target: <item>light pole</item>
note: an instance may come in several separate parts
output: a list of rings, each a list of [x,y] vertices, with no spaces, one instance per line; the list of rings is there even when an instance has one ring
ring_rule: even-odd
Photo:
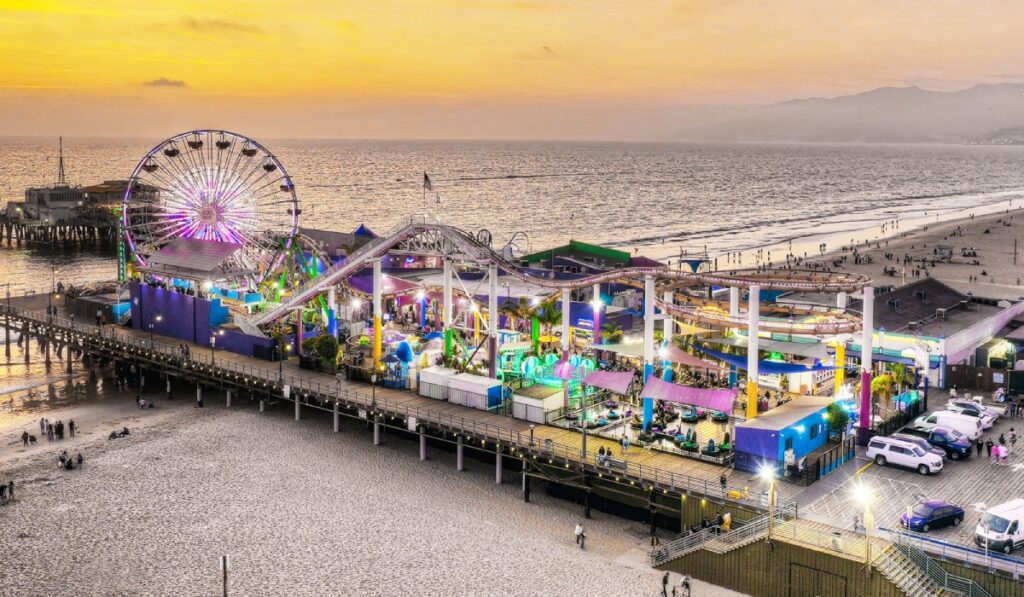
[[[530,431],[529,445],[532,446],[534,445],[534,435],[535,425],[531,423],[529,427]]]
[[[375,372],[371,374],[371,390],[372,394],[371,403],[371,407],[374,411],[376,408],[376,402],[375,391],[377,379],[377,374]]]
[[[768,506],[768,525],[766,539],[766,543],[770,543],[774,524],[774,510],[776,495],[776,472],[774,468],[766,464],[763,464],[758,475],[761,479],[769,483]]]
[[[157,312],[149,324],[151,348],[154,343],[154,322],[162,322],[162,315]]]
[[[283,354],[279,343],[277,346],[279,367],[279,382],[283,381],[283,363],[285,359],[285,355],[289,354],[292,347],[293,346],[289,343],[284,346],[285,349]]]
[[[215,345],[217,336],[221,336],[225,333],[222,329],[218,329],[215,334],[210,335],[211,359],[211,367],[215,366]]]
[[[853,488],[853,494],[855,499],[863,505],[864,509],[864,523],[866,548],[865,561],[866,574],[870,575],[871,571],[871,532],[873,525],[873,514],[871,508],[871,504],[873,500],[873,495],[870,487],[863,482],[859,482]]]

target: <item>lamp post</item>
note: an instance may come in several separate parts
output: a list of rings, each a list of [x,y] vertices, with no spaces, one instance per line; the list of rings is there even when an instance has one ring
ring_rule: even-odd
[[[220,329],[210,336],[211,358],[211,367],[215,366],[215,345],[217,336],[222,336],[224,333],[224,331]]]
[[[758,475],[763,480],[769,482],[768,507],[768,525],[766,539],[766,543],[770,543],[774,524],[774,510],[776,494],[776,472],[773,467],[763,463]]]
[[[162,321],[162,315],[157,312],[149,324],[151,348],[154,343],[154,322],[158,322]]]
[[[534,436],[535,426],[534,424],[530,424],[529,429],[530,430],[529,445],[532,446],[534,445]]]
[[[884,326],[880,326],[878,331],[879,339],[879,360],[883,360],[885,355],[884,351],[885,347],[884,344],[886,332]]]
[[[371,408],[375,410],[376,408],[376,402],[375,391],[377,379],[377,374],[375,372],[371,374]]]
[[[863,482],[860,482],[854,486],[853,491],[854,498],[861,503],[864,509],[864,524],[866,549],[865,556],[866,572],[869,576],[871,572],[871,533],[873,525],[873,514],[871,509],[871,505],[873,498],[871,488]]]
[[[279,368],[279,382],[283,381],[283,363],[286,357],[290,352],[292,345],[289,343],[284,346],[285,350],[282,354],[280,344],[277,345]]]

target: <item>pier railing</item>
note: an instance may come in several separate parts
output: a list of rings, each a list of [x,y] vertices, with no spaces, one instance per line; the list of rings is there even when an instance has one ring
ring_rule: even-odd
[[[0,312],[22,321],[31,321],[34,326],[52,334],[58,332],[90,348],[122,351],[129,357],[144,359],[164,367],[175,366],[184,373],[211,378],[222,383],[244,384],[254,391],[283,396],[284,386],[288,385],[288,400],[329,411],[327,404],[332,403],[365,410],[367,418],[381,416],[386,424],[388,419],[402,418],[433,426],[453,433],[508,447],[516,455],[543,464],[570,467],[581,466],[598,477],[655,490],[697,495],[734,502],[760,511],[766,509],[766,499],[763,493],[739,486],[720,483],[720,479],[703,479],[623,459],[605,459],[601,465],[597,451],[556,443],[520,430],[470,419],[342,386],[342,379],[320,381],[294,375],[274,367],[268,368],[235,361],[230,353],[196,349],[187,359],[179,347],[148,339],[143,333],[128,334],[109,324],[104,328],[15,306],[2,305]],[[312,397],[320,404],[308,403]],[[788,506],[780,501],[779,508]]]

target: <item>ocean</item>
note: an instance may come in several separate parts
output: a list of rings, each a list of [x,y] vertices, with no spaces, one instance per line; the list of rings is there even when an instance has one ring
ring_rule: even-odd
[[[415,141],[259,140],[277,155],[293,178],[303,211],[301,226],[349,231],[362,224],[383,232],[412,214],[440,214],[443,220],[470,231],[489,229],[498,248],[520,231],[515,244],[520,254],[578,239],[662,259],[706,250],[711,254],[804,242],[829,237],[836,241],[859,231],[880,229],[881,223],[899,218],[903,229],[929,221],[1019,206],[1024,190],[1019,174],[1023,147],[939,145],[681,144]],[[1,247],[0,281],[31,288],[48,287],[51,275],[72,283],[114,278],[113,256],[91,252]],[[74,185],[127,178],[137,163],[159,139],[69,139],[64,140],[67,174]],[[0,139],[0,203],[22,197],[24,187],[50,184],[56,177],[57,139]],[[434,191],[423,196],[423,172],[429,173]]]

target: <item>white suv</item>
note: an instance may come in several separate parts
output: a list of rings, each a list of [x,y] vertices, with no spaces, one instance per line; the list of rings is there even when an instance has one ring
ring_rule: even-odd
[[[943,458],[922,448],[916,444],[903,439],[878,436],[870,440],[866,454],[870,458],[879,466],[890,464],[916,469],[922,476],[940,472],[943,467]]]

